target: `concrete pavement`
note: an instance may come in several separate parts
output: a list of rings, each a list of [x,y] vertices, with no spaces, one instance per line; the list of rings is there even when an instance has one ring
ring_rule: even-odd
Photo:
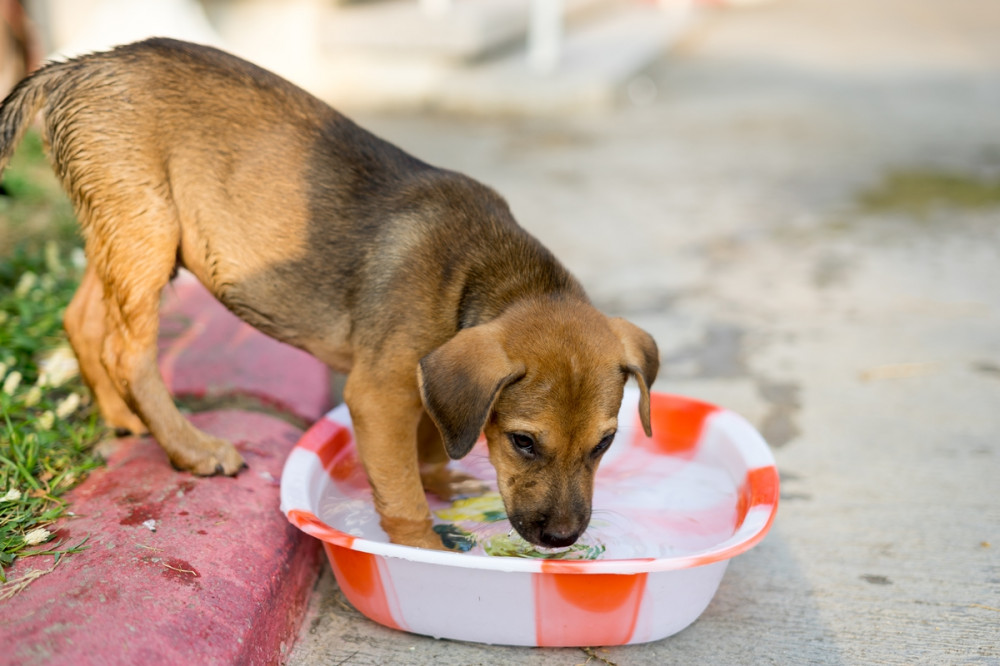
[[[773,531],[760,546],[734,560],[713,603],[692,627],[659,643],[594,651],[505,648],[448,642],[394,632],[368,621],[347,606],[327,571],[321,579],[290,664],[518,664],[1000,663],[1000,302],[1000,27],[1000,10],[988,2],[917,0],[789,0],[746,9],[712,12],[637,85],[658,93],[654,101],[609,115],[541,120],[358,116],[363,125],[432,162],[469,173],[506,194],[518,219],[570,265],[603,309],[633,318],[655,334],[666,362],[657,389],[693,395],[733,408],[753,420],[771,441],[781,470],[783,499]]]
[[[425,116],[356,116],[364,125],[426,160],[470,174],[506,194],[517,217],[568,263],[604,310],[633,318],[658,338],[665,367],[656,389],[698,396],[742,413],[754,421],[773,445],[782,474],[782,505],[772,533],[761,545],[734,560],[712,604],[694,626],[657,644],[603,649],[523,649],[439,641],[384,629],[351,610],[324,567],[294,648],[288,653],[316,553],[276,512],[280,460],[304,425],[322,412],[323,370],[303,368],[291,385],[273,380],[291,361],[272,367],[248,332],[217,320],[234,351],[239,387],[183,383],[193,369],[214,367],[215,354],[186,335],[209,307],[179,308],[190,321],[165,322],[161,362],[174,390],[199,395],[200,424],[241,441],[252,468],[236,479],[192,479],[173,473],[151,440],[130,440],[76,493],[78,520],[69,522],[67,536],[92,533],[89,550],[69,558],[2,608],[0,663],[214,663],[284,661],[292,664],[867,663],[1000,663],[1000,507],[995,486],[1000,467],[1000,160],[1000,11],[977,0],[788,1],[709,14],[678,48],[634,82],[637,104],[611,114],[540,120],[480,120]],[[230,410],[232,395],[245,396],[267,414]],[[233,505],[208,526],[190,516]],[[253,532],[234,526],[237,507]]]

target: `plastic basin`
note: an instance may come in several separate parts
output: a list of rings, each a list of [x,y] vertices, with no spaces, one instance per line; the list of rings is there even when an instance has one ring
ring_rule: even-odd
[[[656,393],[650,396],[654,437],[645,437],[637,418],[638,391],[627,387],[619,417],[619,432],[596,474],[592,523],[575,548],[523,557],[487,555],[480,546],[468,552],[436,551],[391,544],[379,526],[366,477],[356,454],[349,412],[342,404],[306,431],[286,462],[281,482],[281,508],[292,524],[322,541],[337,580],[347,599],[366,616],[388,627],[436,637],[496,644],[538,646],[585,646],[641,643],[668,637],[694,622],[712,600],[730,559],[758,543],[770,528],[777,509],[779,482],[774,460],[764,440],[746,420],[731,411],[685,397]],[[471,502],[448,503],[428,496],[436,523],[457,526],[485,541],[506,535],[511,526],[497,512],[475,508],[493,503],[489,495]],[[482,440],[469,456],[451,464],[495,486],[495,475]],[[588,559],[546,559],[555,556]]]

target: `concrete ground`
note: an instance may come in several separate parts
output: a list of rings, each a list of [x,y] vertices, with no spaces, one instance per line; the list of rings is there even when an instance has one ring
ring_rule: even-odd
[[[772,444],[782,473],[782,504],[772,532],[761,545],[733,561],[713,602],[694,626],[657,644],[589,650],[505,648],[441,641],[384,629],[349,608],[326,570],[290,660],[293,665],[344,663],[480,664],[1000,663],[1000,219],[1000,6],[976,0],[786,0],[751,8],[706,14],[680,45],[630,86],[633,101],[612,115],[531,121],[359,116],[361,123],[431,162],[466,172],[505,193],[516,215],[578,274],[602,309],[632,318],[655,334],[665,363],[655,389],[699,396],[743,413],[758,425]]]

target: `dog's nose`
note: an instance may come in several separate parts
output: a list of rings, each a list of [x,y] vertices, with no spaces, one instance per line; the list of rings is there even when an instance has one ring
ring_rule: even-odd
[[[546,528],[541,532],[540,537],[541,545],[551,548],[558,548],[572,545],[579,538],[579,532],[576,530],[570,530],[555,528]]]

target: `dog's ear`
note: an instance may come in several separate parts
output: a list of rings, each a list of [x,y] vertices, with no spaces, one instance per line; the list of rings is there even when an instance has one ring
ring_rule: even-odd
[[[646,435],[651,437],[652,433],[650,414],[650,403],[649,388],[655,380],[660,364],[658,348],[653,338],[646,332],[625,319],[613,317],[610,322],[612,328],[622,342],[625,349],[623,368],[636,379],[640,389],[639,415]]]
[[[523,375],[524,367],[510,362],[501,344],[502,329],[496,323],[490,323],[462,330],[450,340],[423,358],[418,365],[418,381],[425,409],[440,431],[445,448],[451,458],[456,459],[463,457],[470,451],[483,429],[498,395],[503,388]]]

